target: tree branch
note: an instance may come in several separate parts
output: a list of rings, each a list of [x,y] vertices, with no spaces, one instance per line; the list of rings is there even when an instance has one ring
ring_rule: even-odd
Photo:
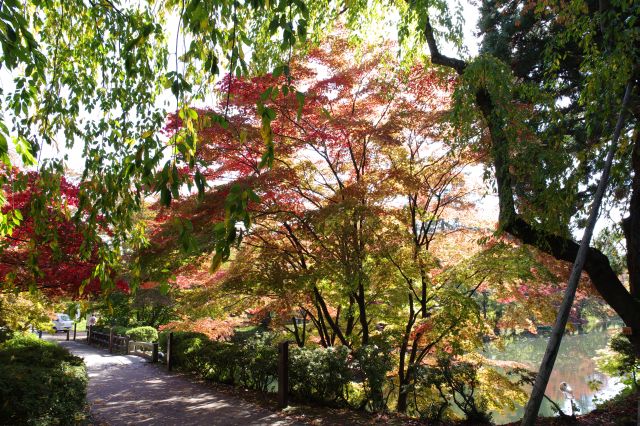
[[[436,42],[433,28],[427,13],[425,25],[425,35],[431,55],[431,60],[433,64],[445,66],[454,69],[459,75],[463,74],[468,62],[463,60],[442,55],[439,50]]]

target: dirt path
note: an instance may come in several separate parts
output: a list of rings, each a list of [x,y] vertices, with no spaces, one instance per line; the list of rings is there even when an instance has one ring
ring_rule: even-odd
[[[110,355],[107,351],[91,347],[84,342],[64,341],[65,336],[60,334],[56,336],[42,336],[49,340],[55,340],[74,354],[84,359],[87,366],[89,381],[87,396],[93,417],[96,421],[110,425],[234,425],[287,425],[302,424],[241,399],[219,393],[204,384],[196,383],[181,374],[168,373],[161,366],[151,364],[142,358],[136,356]]]

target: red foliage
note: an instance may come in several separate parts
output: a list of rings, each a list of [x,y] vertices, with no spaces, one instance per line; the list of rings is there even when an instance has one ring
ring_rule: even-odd
[[[0,255],[0,279],[6,285],[23,289],[36,287],[51,295],[65,295],[78,296],[82,287],[86,293],[95,293],[100,291],[100,281],[92,277],[98,255],[98,245],[86,240],[83,230],[83,226],[71,218],[78,204],[79,187],[63,177],[57,184],[57,190],[51,202],[39,212],[35,205],[43,201],[43,192],[51,189],[51,182],[43,182],[37,173],[30,172],[26,174],[26,190],[14,191],[12,187],[4,188],[8,200],[3,207],[3,214],[13,209],[19,210],[24,218],[11,234],[3,238]],[[122,280],[118,280],[115,287],[123,291],[128,291],[128,284]],[[19,172],[14,171],[14,177],[18,178]]]
[[[295,229],[303,215],[337,207],[347,199],[369,192],[375,182],[390,178],[395,172],[384,158],[384,151],[403,144],[403,130],[413,128],[424,139],[432,137],[439,131],[434,124],[449,104],[450,82],[444,82],[431,71],[421,66],[404,71],[384,48],[368,52],[362,60],[355,60],[346,40],[333,37],[328,43],[310,52],[304,60],[294,59],[291,63],[291,74],[298,88],[304,88],[305,95],[302,107],[293,89],[281,90],[288,80],[284,77],[261,76],[248,79],[226,76],[218,86],[221,93],[229,92],[229,105],[225,98],[216,107],[198,110],[198,140],[196,156],[199,170],[213,189],[207,192],[202,201],[193,196],[177,201],[171,210],[160,209],[151,230],[152,247],[145,252],[145,256],[155,256],[176,246],[177,235],[172,224],[173,218],[186,217],[192,222],[194,232],[209,232],[213,224],[224,219],[225,200],[232,185],[248,186],[261,198],[259,203],[250,202],[248,206],[254,217],[279,216],[276,222],[283,233],[285,221]],[[259,164],[265,150],[257,108],[265,89],[278,87],[263,103],[277,113],[271,124],[275,148],[274,167],[260,170]],[[384,198],[394,198],[397,194],[374,193],[367,208],[380,210],[380,204]],[[180,129],[181,119],[175,114],[169,118],[165,131],[170,136]],[[212,118],[214,114],[226,116],[228,124],[224,126]],[[305,170],[313,171],[313,176],[306,175]]]

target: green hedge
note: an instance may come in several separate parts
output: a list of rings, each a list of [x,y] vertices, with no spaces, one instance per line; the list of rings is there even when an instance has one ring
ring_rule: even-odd
[[[131,340],[135,341],[150,342],[154,342],[158,341],[158,333],[156,329],[152,327],[148,326],[144,326],[140,327],[137,327],[127,330],[125,334],[130,337]]]
[[[73,425],[82,415],[86,397],[87,376],[86,369],[82,359],[72,355],[65,349],[54,343],[41,340],[31,336],[20,335],[0,344],[0,424],[23,425],[48,425],[52,424]]]
[[[100,325],[96,325],[92,327],[92,331],[100,333],[109,334],[110,330],[112,330],[114,334],[114,335],[125,336],[127,332],[130,328],[129,327],[121,326],[112,326],[114,327]]]
[[[114,335],[125,336],[129,330],[129,328],[124,326],[113,326],[112,328]],[[110,327],[107,327],[102,331],[108,333],[110,329],[108,328]]]
[[[349,349],[343,346],[326,348],[319,347],[310,349],[304,348],[293,348],[290,352],[290,389],[292,394],[300,399],[320,401],[326,403],[334,403],[347,402],[347,386],[352,380],[352,373],[348,364]]]
[[[352,353],[345,347],[328,348],[314,347],[291,347],[290,352],[290,385],[292,394],[297,400],[313,401],[337,405],[347,405],[374,410],[383,409],[382,392],[387,372],[392,368],[389,352],[373,346],[367,346]],[[232,342],[222,342],[212,341],[204,334],[192,332],[174,332],[172,355],[173,364],[177,369],[193,372],[207,379],[218,382],[236,385],[264,392],[277,392],[277,363],[278,357],[276,336],[271,333],[259,333],[242,341]],[[166,353],[168,332],[161,332],[159,338],[160,350]]]

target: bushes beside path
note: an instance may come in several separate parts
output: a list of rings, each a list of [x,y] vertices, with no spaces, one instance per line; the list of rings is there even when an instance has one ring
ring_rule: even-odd
[[[383,392],[387,374],[392,367],[389,352],[375,345],[368,345],[351,354],[346,347],[329,348],[292,346],[290,350],[290,391],[293,398],[299,401],[315,402],[332,406],[359,408],[375,411],[382,409],[385,404]],[[194,373],[211,381],[244,387],[262,392],[277,392],[278,335],[267,332],[229,342],[213,341],[203,334],[195,332],[174,332],[172,352],[172,363],[177,369]],[[161,332],[159,336],[160,350],[166,353],[168,332]]]
[[[82,359],[73,355],[66,349],[54,343],[38,339],[30,335],[18,335],[0,344],[0,425],[73,425],[83,418],[83,411],[85,404],[88,379],[85,365]]]

